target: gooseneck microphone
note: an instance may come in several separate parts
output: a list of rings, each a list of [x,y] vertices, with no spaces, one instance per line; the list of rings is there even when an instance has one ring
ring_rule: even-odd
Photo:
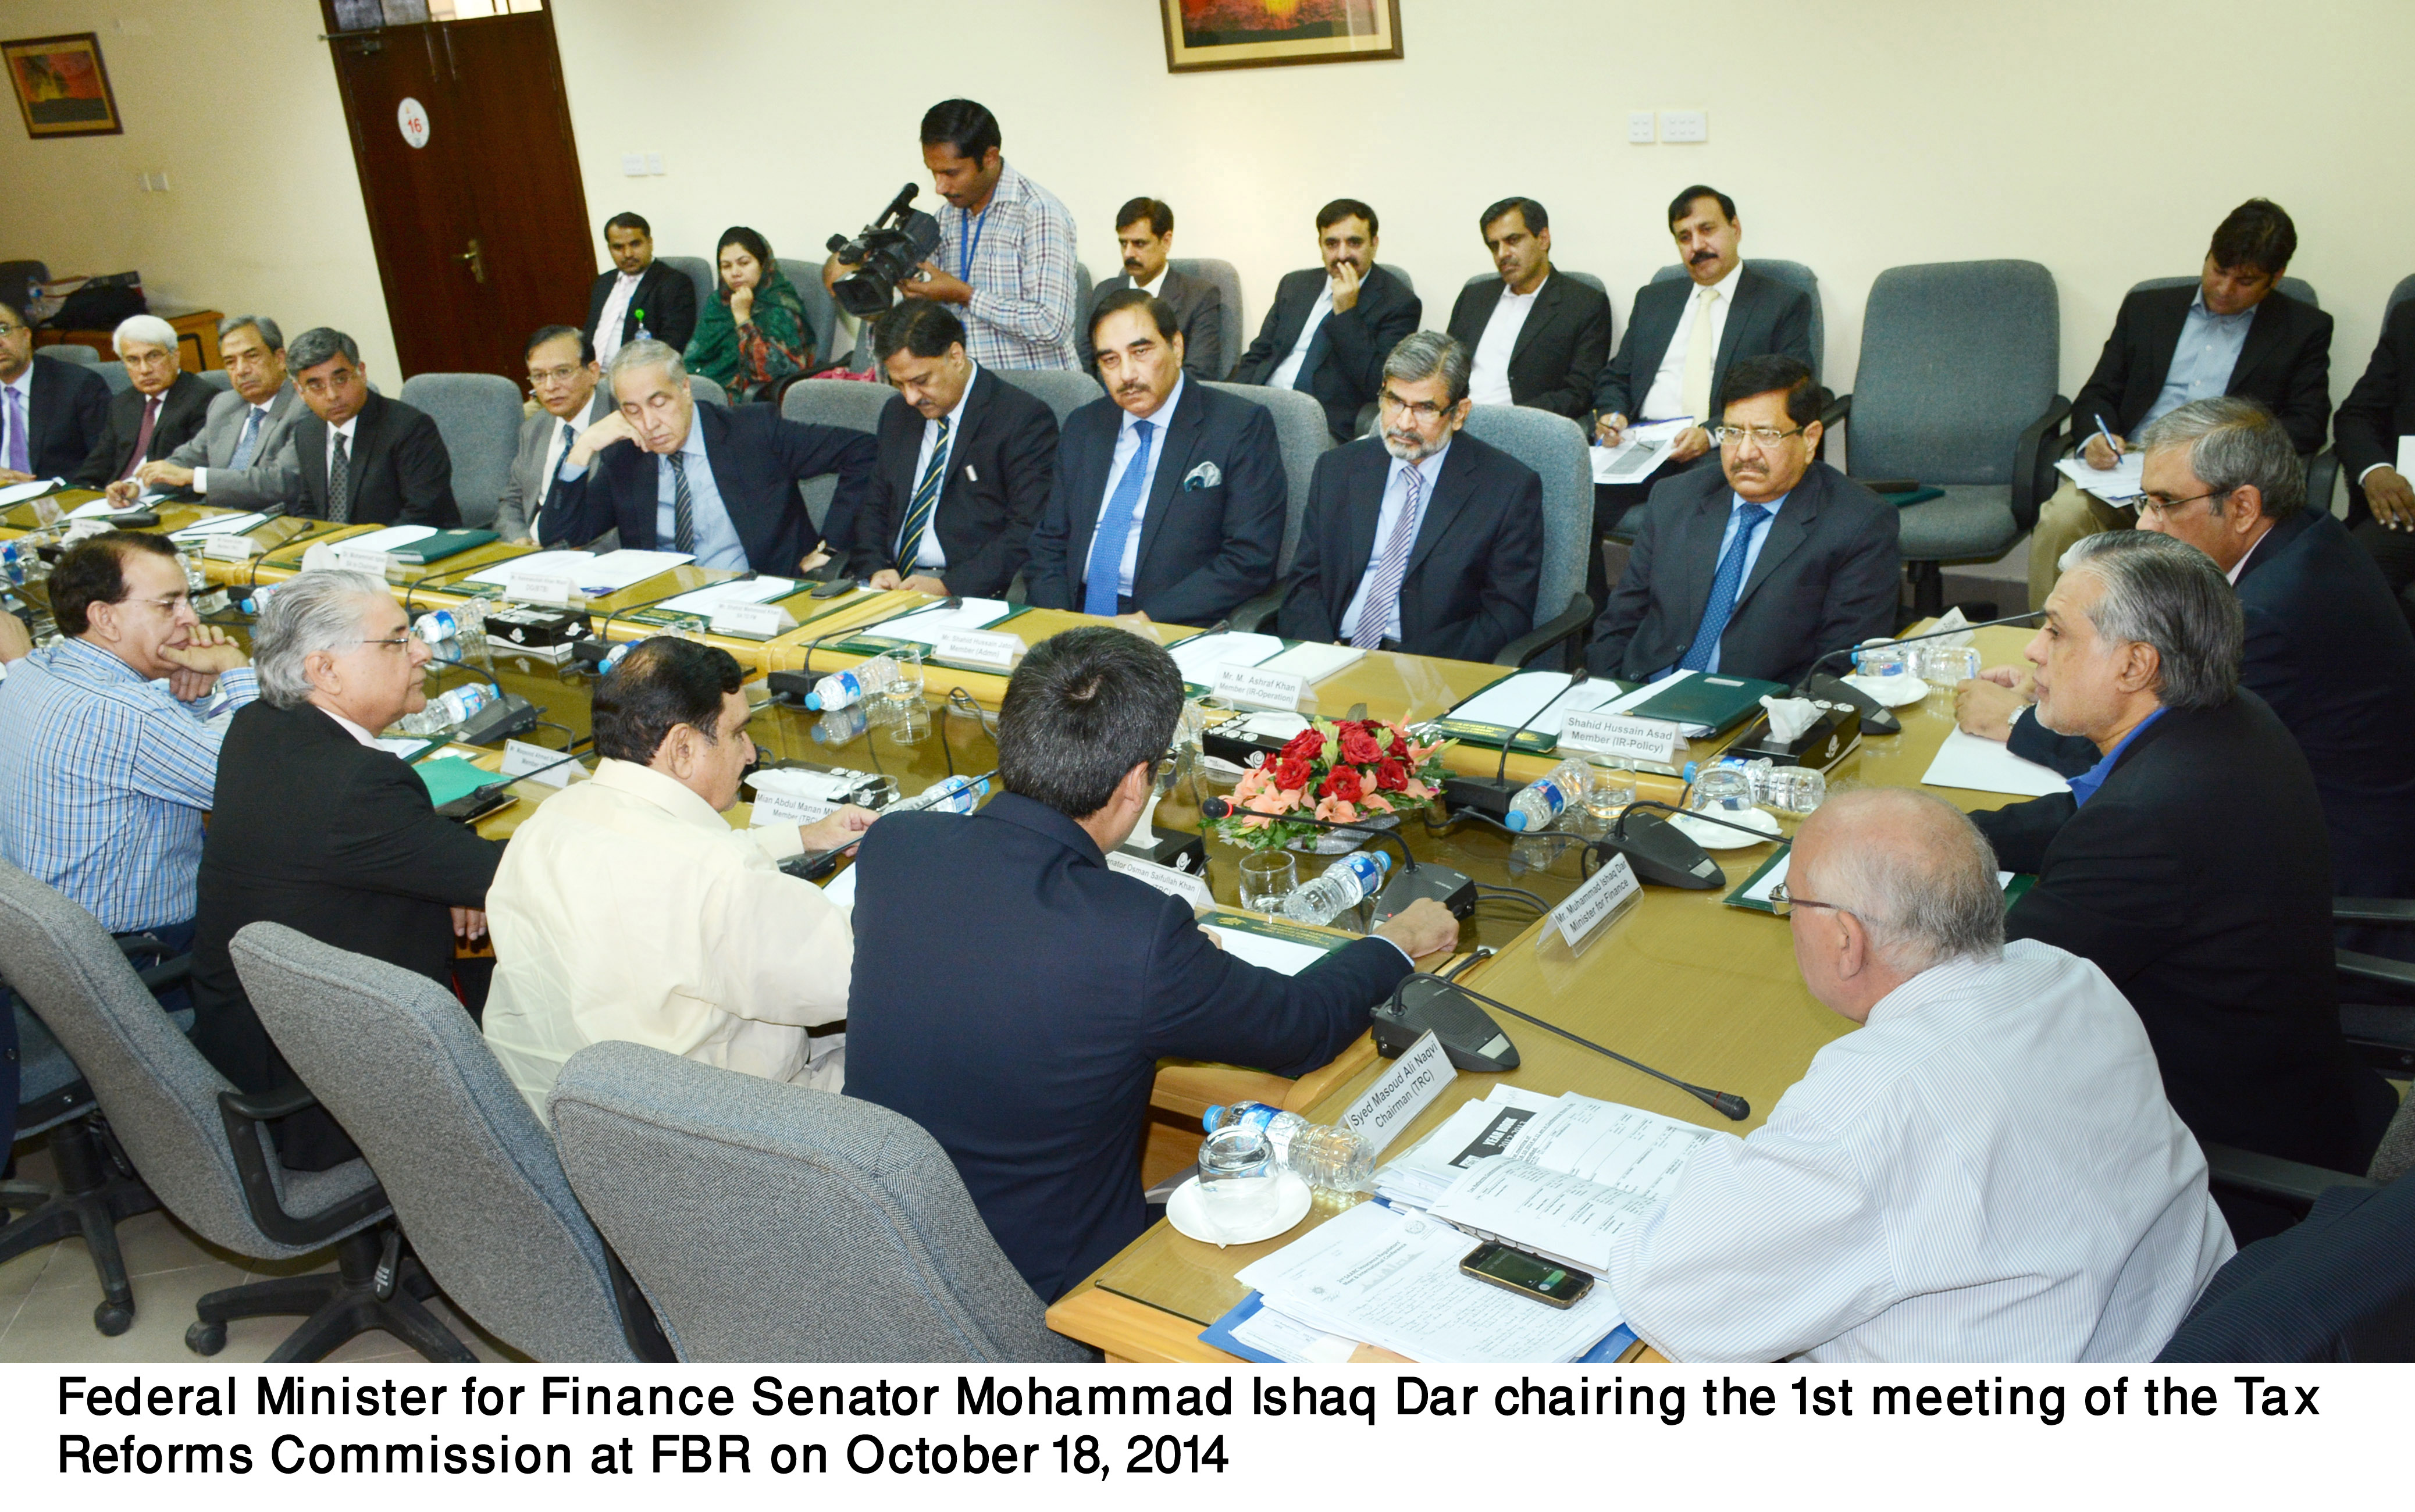
[[[1750,1115],[1750,1103],[1740,1095],[1709,1089],[1682,1080],[1613,1051],[1542,1019],[1485,996],[1457,982],[1421,973],[1405,979],[1395,994],[1394,1003],[1402,1002],[1408,983],[1423,976],[1447,991],[1484,1004],[1488,1008],[1529,1023],[1692,1095],[1732,1120],[1743,1120]]]
[[[1504,741],[1496,768],[1495,782],[1506,782],[1506,763],[1516,740],[1534,725],[1540,717],[1559,701],[1589,680],[1589,667],[1581,665],[1571,676],[1568,684],[1514,728]]]
[[[1591,677],[1589,667],[1579,666],[1567,685],[1535,711],[1505,738],[1493,778],[1453,774],[1445,779],[1445,796],[1451,801],[1497,817],[1507,815],[1511,801],[1523,783],[1514,783],[1506,776],[1506,763],[1517,739],[1534,726],[1541,716]]]
[[[1832,703],[1847,703],[1860,711],[1864,731],[1885,736],[1900,733],[1901,722],[1875,699],[1841,678],[1824,674],[1822,669],[1842,658],[1849,659],[1858,651],[1945,637],[1979,628],[2015,624],[2042,618],[2043,610],[1892,639],[1869,646],[1839,648],[1816,659],[1790,691],[1796,696],[1806,695]]]

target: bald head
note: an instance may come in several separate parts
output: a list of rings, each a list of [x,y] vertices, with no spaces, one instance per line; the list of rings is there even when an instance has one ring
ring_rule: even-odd
[[[1814,996],[1857,1023],[1894,988],[1937,965],[1962,957],[1993,961],[2002,946],[2003,906],[1994,855],[1987,840],[1959,810],[1912,788],[1857,790],[1833,797],[1805,822],[1792,848],[1787,882],[1798,964]]]

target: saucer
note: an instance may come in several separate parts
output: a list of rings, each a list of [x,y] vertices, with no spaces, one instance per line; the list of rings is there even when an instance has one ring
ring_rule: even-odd
[[[1220,1246],[1258,1242],[1280,1235],[1298,1224],[1309,1210],[1312,1195],[1305,1180],[1287,1172],[1279,1172],[1271,1178],[1279,1188],[1276,1212],[1267,1223],[1252,1230],[1229,1234],[1219,1230],[1199,1190],[1196,1175],[1185,1181],[1174,1191],[1166,1205],[1167,1217],[1177,1231],[1189,1237]]]

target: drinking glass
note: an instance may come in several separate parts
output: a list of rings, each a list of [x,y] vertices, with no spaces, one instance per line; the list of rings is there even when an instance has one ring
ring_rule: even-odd
[[[1249,1234],[1266,1226],[1279,1208],[1280,1194],[1270,1144],[1261,1130],[1244,1125],[1217,1130],[1203,1142],[1198,1161],[1199,1196],[1212,1222],[1224,1234]]]
[[[1241,857],[1239,891],[1242,908],[1272,918],[1281,901],[1298,887],[1298,870],[1295,856],[1282,849],[1252,851]]]
[[[1581,801],[1584,817],[1597,831],[1605,833],[1622,811],[1637,800],[1636,774],[1630,763],[1620,757],[1596,757],[1589,763],[1591,781]]]
[[[1852,657],[1855,671],[1862,676],[1880,679],[1902,675],[1913,670],[1913,648],[1896,643],[1886,643],[1854,651]]]
[[[1981,654],[1975,648],[1937,645],[1929,645],[1917,648],[1916,671],[1920,679],[1935,687],[1951,688],[1976,676],[1980,670]]]

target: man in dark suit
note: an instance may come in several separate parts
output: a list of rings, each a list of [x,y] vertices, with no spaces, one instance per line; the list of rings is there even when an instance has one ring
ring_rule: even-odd
[[[832,541],[847,541],[859,507],[872,489],[878,451],[872,438],[849,430],[787,421],[770,405],[730,408],[697,402],[679,352],[649,339],[624,345],[606,372],[618,410],[581,431],[565,456],[558,482],[537,523],[541,540],[588,540],[616,528],[622,548],[687,551],[702,566],[785,575],[812,570],[826,560],[798,488],[803,481],[834,472],[840,480],[825,523]]]
[[[1470,390],[1477,403],[1538,407],[1582,420],[1589,411],[1595,381],[1610,351],[1612,324],[1607,295],[1591,285],[1556,272],[1552,263],[1548,214],[1538,201],[1519,197],[1501,201],[1483,211],[1478,229],[1500,277],[1473,282],[1462,288],[1452,309],[1448,332],[1471,353]]]
[[[239,1090],[264,1094],[295,1079],[256,1017],[229,952],[233,935],[255,921],[281,923],[334,947],[373,957],[452,986],[455,938],[484,936],[483,903],[503,846],[434,813],[428,788],[406,763],[371,743],[378,731],[427,703],[421,678],[431,654],[382,582],[359,574],[324,572],[303,575],[283,587],[260,618],[254,642],[262,696],[237,713],[222,746],[210,831],[202,860],[193,947],[194,1044]],[[322,1108],[309,1108],[278,1123],[278,1154],[290,1170],[324,1170],[357,1154],[350,1140]]]
[[[1040,1296],[1053,1301],[1142,1233],[1148,1220],[1138,1164],[1156,1061],[1177,1056],[1258,1066],[1293,1077],[1323,1065],[1366,1027],[1369,1012],[1421,958],[1456,943],[1457,921],[1428,899],[1293,977],[1254,966],[1221,951],[1183,903],[1104,865],[1137,823],[1182,709],[1182,676],[1162,647],[1103,624],[1068,631],[1037,644],[1011,679],[998,725],[999,795],[975,816],[901,815],[872,826],[860,851],[854,926],[857,960],[881,966],[856,973],[849,994],[848,1093],[914,1118],[948,1151],[999,1246]],[[974,1008],[968,981],[982,983]]]
[[[1643,681],[1680,668],[1792,682],[1822,654],[1894,632],[1901,564],[1897,510],[1815,457],[1822,429],[1817,417],[1823,394],[1806,364],[1789,356],[1761,355],[1739,360],[1723,380],[1718,471],[1696,468],[1655,486],[1620,582],[1596,624],[1587,661],[1595,674]]]
[[[143,464],[163,460],[200,431],[217,392],[198,376],[183,372],[175,330],[157,315],[138,314],[122,321],[112,333],[112,344],[131,381],[129,389],[112,397],[103,432],[70,481],[82,487],[103,488],[114,481],[130,478]]]
[[[2130,1000],[2149,1032],[2172,1106],[2199,1138],[2344,1171],[2363,1171],[2395,1103],[2385,1083],[2352,1061],[2340,1030],[2332,959],[2331,860],[2318,789],[2296,742],[2262,699],[2236,685],[2244,622],[2237,594],[2203,552],[2157,533],[2126,531],[2092,536],[2050,596],[2046,623],[2024,651],[2036,667],[2037,716],[2050,731],[2090,739],[2101,756],[2065,792],[1971,816],[1994,846],[2000,867],[2038,876],[2007,916],[2007,936],[2041,939],[2095,962]]]
[[[2415,434],[2415,299],[2391,308],[2367,368],[2333,418],[2334,447],[2339,464],[2348,479],[2348,530],[2378,564],[2402,610],[2415,622],[2415,600],[2406,596],[2410,583],[2415,583],[2415,481],[2397,469],[2399,438]]]
[[[1316,218],[1321,265],[1283,277],[1258,335],[1233,370],[1232,382],[1292,388],[1312,394],[1325,406],[1332,434],[1342,442],[1358,434],[1360,412],[1374,400],[1385,355],[1404,337],[1418,328],[1422,306],[1418,296],[1376,264],[1378,223],[1374,210],[1358,201],[1341,198],[1321,208]]]
[[[78,471],[101,437],[111,399],[110,388],[98,373],[83,365],[33,353],[31,330],[17,308],[0,303],[0,487],[26,482],[35,478],[68,477]]]
[[[936,302],[908,299],[882,315],[874,330],[875,357],[898,394],[880,413],[875,484],[854,525],[848,571],[880,589],[903,587],[938,595],[1001,597],[1022,568],[1053,477],[1058,434],[1053,412],[1043,401],[973,364],[965,351],[966,330],[952,310]]]
[[[1073,412],[1062,428],[1049,498],[1031,539],[1026,587],[1031,606],[1105,615],[1137,612],[1152,620],[1204,626],[1216,622],[1273,582],[1286,516],[1287,488],[1272,419],[1262,407],[1185,379],[1182,338],[1172,307],[1138,290],[1123,290],[1099,303],[1090,329],[1107,397]]]
[[[262,315],[235,315],[219,322],[221,359],[231,385],[212,399],[200,431],[165,458],[142,465],[132,479],[112,484],[109,491],[130,507],[142,487],[186,490],[213,506],[241,510],[283,511],[298,488],[298,468],[292,441],[292,426],[308,410],[288,375],[284,339],[275,321]]]
[[[414,407],[370,392],[356,344],[345,334],[324,327],[303,332],[289,344],[288,366],[309,413],[296,420],[292,432],[299,487],[290,514],[342,523],[418,524],[453,529],[460,520],[452,488],[450,456],[431,418]]]
[[[1106,295],[1126,288],[1140,288],[1174,307],[1185,344],[1184,370],[1191,376],[1208,382],[1223,381],[1227,365],[1222,343],[1222,292],[1215,284],[1169,268],[1174,221],[1172,209],[1162,201],[1142,197],[1129,201],[1118,213],[1117,231],[1123,270],[1095,289],[1091,309]],[[1097,375],[1097,360],[1088,334],[1091,310],[1086,310],[1076,334],[1084,369]]]
[[[622,212],[605,223],[605,239],[616,270],[599,275],[591,288],[590,307],[582,331],[600,363],[608,364],[622,344],[647,337],[682,351],[693,336],[698,318],[696,288],[684,273],[655,262],[649,221],[634,212]]]
[[[1543,540],[1540,480],[1530,467],[1462,431],[1470,406],[1468,351],[1450,336],[1418,331],[1399,344],[1386,361],[1378,435],[1326,453],[1316,464],[1301,535],[1276,627],[1287,638],[1336,642],[1472,662],[1490,662],[1508,642],[1531,629]]]
[[[2097,470],[2112,470],[2139,427],[2194,399],[2223,396],[2253,397],[2278,418],[2301,452],[2311,455],[2322,447],[2332,410],[2327,378],[2332,317],[2275,290],[2297,248],[2295,227],[2280,205],[2256,198],[2240,205],[2216,228],[2197,286],[2134,291],[2124,298],[2095,369],[2075,401],[2071,426],[2084,461]],[[2030,607],[2042,610],[2064,552],[2084,534],[2132,527],[2131,511],[2105,503],[2066,477],[2043,507],[2030,545]]]

